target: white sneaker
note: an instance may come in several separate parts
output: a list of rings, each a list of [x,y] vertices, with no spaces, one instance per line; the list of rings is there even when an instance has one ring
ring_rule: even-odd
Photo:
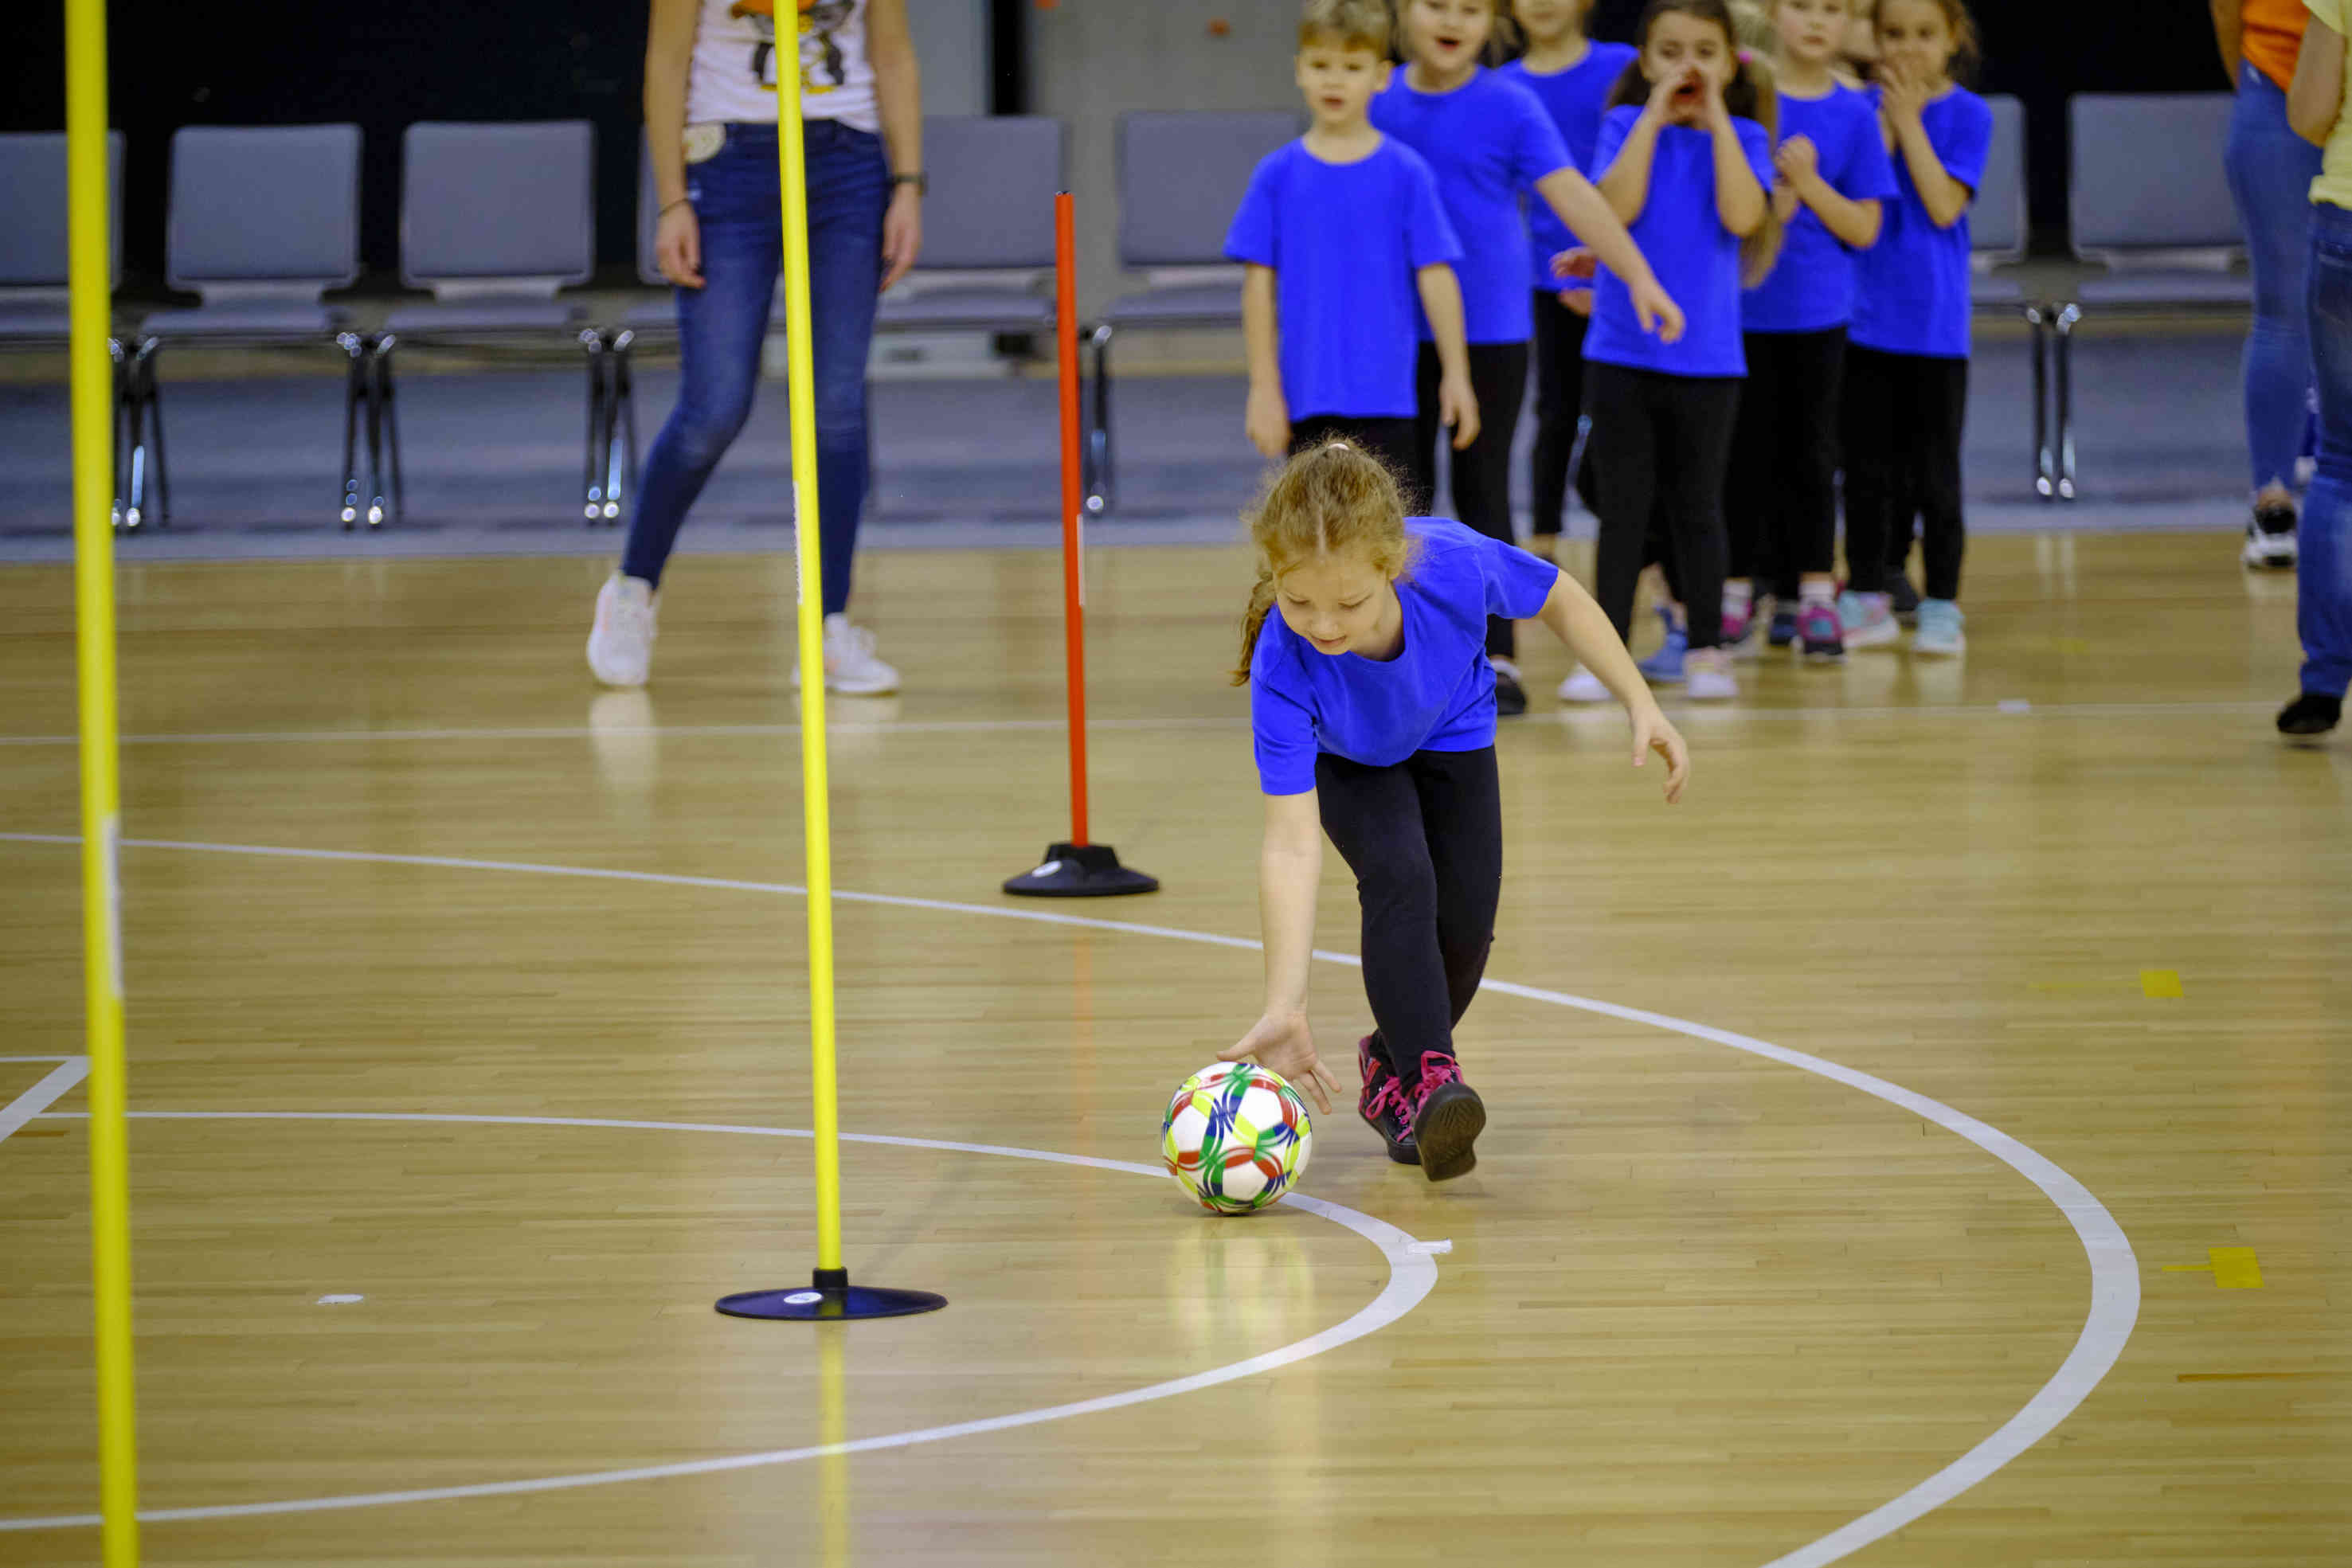
[[[897,692],[899,686],[899,673],[875,654],[876,639],[871,631],[854,625],[844,613],[834,613],[824,617],[824,640],[826,689],[847,695],[880,695]],[[797,688],[802,674],[796,662],[792,679]]]
[[[1862,594],[1849,591],[1841,595],[1836,604],[1843,632],[1843,643],[1848,650],[1891,645],[1900,641],[1901,626],[1893,614],[1889,595],[1882,593]]]
[[[586,645],[586,659],[595,678],[606,685],[622,688],[642,687],[648,678],[651,651],[657,632],[654,590],[648,581],[614,571],[599,591],[592,632]]]
[[[1588,705],[1611,702],[1615,699],[1608,687],[1590,670],[1580,667],[1560,684],[1557,695],[1562,702]]]
[[[1685,695],[1693,700],[1719,701],[1734,699],[1738,695],[1738,688],[1730,666],[1730,656],[1722,649],[1696,650],[1686,656]]]

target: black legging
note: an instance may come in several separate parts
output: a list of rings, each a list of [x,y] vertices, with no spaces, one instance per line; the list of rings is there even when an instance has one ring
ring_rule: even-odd
[[[1557,535],[1562,529],[1578,427],[1583,413],[1583,344],[1590,319],[1561,304],[1555,290],[1534,290],[1537,430],[1531,456],[1532,529],[1538,535]],[[1574,478],[1575,488],[1590,508],[1594,503],[1594,486],[1589,450]]]
[[[1885,591],[1886,563],[1904,559],[1915,517],[1919,526],[1925,570],[1924,597],[1951,601],[1958,596],[1965,544],[1961,464],[1969,365],[1966,360],[1882,352],[1856,346],[1848,349],[1843,404],[1845,551],[1851,587],[1857,592]]]
[[[1509,502],[1509,458],[1526,390],[1529,345],[1522,342],[1468,345],[1469,370],[1480,421],[1480,435],[1467,449],[1451,452],[1451,493],[1455,513],[1461,523],[1490,538],[1511,543],[1514,539]],[[1436,451],[1440,434],[1438,399],[1442,371],[1433,344],[1422,344],[1417,367],[1416,469],[1411,478],[1423,504],[1434,506]],[[1515,622],[1507,618],[1490,616],[1486,652],[1494,657],[1516,657]]]
[[[1423,1053],[1454,1054],[1452,1031],[1476,994],[1492,942],[1502,873],[1501,811],[1495,750],[1489,747],[1468,752],[1418,751],[1394,767],[1371,767],[1327,753],[1318,757],[1316,778],[1322,827],[1356,876],[1361,909],[1361,970],[1376,1028],[1375,1045],[1407,1085],[1418,1082]]]
[[[1846,346],[1846,330],[1840,327],[1816,332],[1748,333],[1744,336],[1748,375],[1735,431],[1725,501],[1730,551],[1727,576],[1757,580],[1759,587],[1786,593],[1806,574],[1828,575],[1835,567],[1840,400]]]
[[[1684,377],[1594,362],[1586,368],[1587,411],[1591,420],[1591,445],[1600,496],[1594,596],[1622,638],[1628,635],[1648,530],[1655,520],[1669,543],[1684,597],[1690,650],[1712,650],[1721,643],[1721,601],[1727,546],[1722,511],[1725,474],[1742,386],[1739,379]]]

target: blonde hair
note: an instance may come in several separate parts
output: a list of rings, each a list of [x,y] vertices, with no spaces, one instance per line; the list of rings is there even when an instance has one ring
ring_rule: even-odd
[[[1295,568],[1318,556],[1349,555],[1361,559],[1391,580],[1403,575],[1411,563],[1412,543],[1404,528],[1405,506],[1402,486],[1382,463],[1347,441],[1333,440],[1294,455],[1268,481],[1257,502],[1244,517],[1256,552],[1257,575],[1244,616],[1239,658],[1230,678],[1235,686],[1248,685],[1254,654],[1267,615],[1273,609],[1280,580]]]
[[[1306,0],[1298,30],[1298,46],[1302,50],[1322,41],[1336,41],[1342,48],[1369,50],[1385,59],[1389,54],[1393,28],[1388,0]]]
[[[1769,16],[1747,0],[1651,0],[1639,23],[1636,46],[1646,54],[1652,30],[1662,16],[1677,12],[1719,26],[1736,53],[1737,72],[1724,92],[1726,108],[1731,115],[1756,120],[1765,131],[1768,147],[1777,149],[1780,141],[1777,78],[1769,59],[1770,45],[1760,48],[1747,43],[1749,37],[1775,37]],[[1763,282],[1777,262],[1784,237],[1784,227],[1771,199],[1771,185],[1766,184],[1763,221],[1741,241],[1742,282],[1749,287]],[[1609,109],[1646,103],[1651,89],[1639,55],[1627,67],[1606,102]]]

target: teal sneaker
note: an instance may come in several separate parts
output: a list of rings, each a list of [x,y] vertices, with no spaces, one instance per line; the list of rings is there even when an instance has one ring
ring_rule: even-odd
[[[1958,656],[1966,651],[1965,618],[1956,602],[1950,600],[1923,599],[1919,606],[1917,625],[1912,643],[1913,653],[1938,656]]]

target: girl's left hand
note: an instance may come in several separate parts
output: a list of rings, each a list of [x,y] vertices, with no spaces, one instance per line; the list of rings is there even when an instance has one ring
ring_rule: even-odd
[[[1629,290],[1639,323],[1644,331],[1654,332],[1663,344],[1676,343],[1685,333],[1685,319],[1679,306],[1654,278],[1630,285]]]
[[[921,197],[913,184],[904,183],[897,185],[886,214],[883,230],[884,274],[879,287],[885,291],[898,283],[916,263],[922,243]]]
[[[1341,1092],[1340,1085],[1319,1062],[1308,1021],[1303,1013],[1286,1016],[1265,1015],[1237,1044],[1218,1053],[1219,1061],[1233,1061],[1252,1058],[1296,1087],[1304,1087],[1315,1099],[1318,1112],[1328,1114],[1331,1108],[1330,1095]]]
[[[1800,191],[1818,173],[1818,152],[1814,143],[1801,133],[1790,137],[1782,141],[1775,156],[1775,165],[1778,172],[1789,186]]]
[[[1566,289],[1559,291],[1558,298],[1560,303],[1573,314],[1589,319],[1593,312],[1595,298],[1594,291],[1588,289]]]
[[[1890,118],[1898,127],[1919,123],[1927,98],[1925,84],[1906,62],[1884,62],[1880,68],[1881,102]]]
[[[1591,280],[1596,275],[1601,266],[1597,253],[1589,246],[1578,246],[1554,255],[1549,265],[1554,277],[1564,279]]]
[[[1725,131],[1730,129],[1731,120],[1725,96],[1725,82],[1709,76],[1704,76],[1704,101],[1706,124],[1711,131]]]
[[[1677,804],[1689,774],[1688,750],[1682,737],[1652,700],[1631,714],[1633,730],[1635,768],[1643,767],[1647,755],[1654,751],[1664,758],[1669,771],[1664,787],[1667,804]]]
[[[1478,439],[1481,424],[1475,392],[1467,381],[1447,376],[1441,380],[1439,393],[1440,423],[1454,430],[1452,447],[1457,451],[1465,450]]]

